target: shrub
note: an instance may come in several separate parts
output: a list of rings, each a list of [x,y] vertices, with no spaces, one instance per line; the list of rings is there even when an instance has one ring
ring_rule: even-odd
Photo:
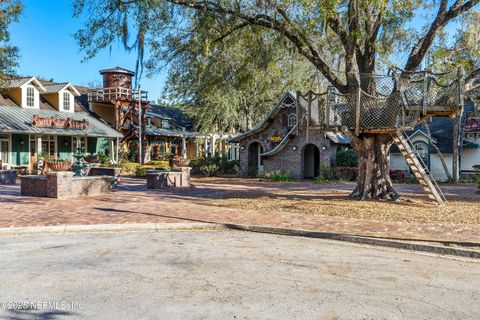
[[[111,163],[110,162],[110,156],[107,155],[103,153],[99,153],[98,155],[100,163],[103,164]]]
[[[209,164],[201,166],[199,169],[200,173],[206,176],[216,176],[219,174],[220,170],[219,166],[218,165],[213,163],[214,164]]]
[[[400,182],[406,182],[410,180],[408,176],[409,176],[409,171],[407,170],[390,170],[390,177],[393,181]]]
[[[190,165],[192,168],[192,172],[196,174],[200,174],[209,175],[204,173],[206,172],[216,171],[214,175],[223,174],[235,174],[239,172],[239,161],[231,161],[226,158],[214,157],[216,158],[207,158],[201,157],[203,158],[198,158],[190,161]]]
[[[148,164],[164,168],[169,168],[170,166],[169,160],[153,160]]]
[[[151,170],[162,170],[169,171],[170,169],[169,167],[165,167],[153,165],[140,165],[136,167],[135,174],[138,177],[146,177],[146,171]]]
[[[293,181],[293,177],[291,173],[292,172],[289,172],[277,170],[278,171],[274,171],[266,172],[264,176],[264,177],[273,181],[280,182],[289,182]]]
[[[335,167],[337,168],[333,168],[329,171],[331,172],[331,176],[326,178],[344,181],[352,181],[356,179],[357,177],[358,172],[358,168],[356,167]]]
[[[340,151],[336,154],[336,166],[339,167],[356,167],[358,166],[356,153],[355,150],[351,149],[348,149]]]
[[[316,183],[324,183],[329,181],[325,176],[321,175],[320,175],[316,177],[315,177],[313,182]]]
[[[109,163],[105,164],[106,167],[115,167],[122,168],[122,173],[135,173],[136,169],[139,165],[138,163],[132,162],[124,162],[115,164]]]

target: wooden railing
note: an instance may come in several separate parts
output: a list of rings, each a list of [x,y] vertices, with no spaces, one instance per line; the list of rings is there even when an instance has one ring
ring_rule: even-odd
[[[106,88],[102,88],[89,90],[88,99],[91,102],[105,102],[117,100],[126,101],[137,101],[141,99],[142,102],[148,102],[148,92],[143,90],[139,91],[135,89],[119,87],[110,87]]]

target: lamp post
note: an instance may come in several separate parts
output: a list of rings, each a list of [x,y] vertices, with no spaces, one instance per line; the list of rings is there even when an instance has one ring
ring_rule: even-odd
[[[141,88],[139,83],[138,87],[138,93],[137,91],[138,100],[138,106],[139,110],[138,115],[138,129],[139,147],[139,163],[142,164],[143,164],[142,142],[142,118],[141,99]]]

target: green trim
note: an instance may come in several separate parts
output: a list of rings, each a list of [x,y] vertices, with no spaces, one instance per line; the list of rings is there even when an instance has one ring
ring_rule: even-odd
[[[11,161],[13,165],[21,166],[22,165],[29,165],[29,155],[30,157],[29,148],[29,143],[30,143],[28,134],[12,134],[12,157]],[[23,144],[20,143],[23,142]]]
[[[71,160],[72,156],[72,137],[68,136],[57,136],[57,144],[58,142],[57,149],[57,155],[59,159],[66,160]]]

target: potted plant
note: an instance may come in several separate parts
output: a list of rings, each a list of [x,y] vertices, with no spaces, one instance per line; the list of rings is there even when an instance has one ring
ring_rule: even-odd
[[[98,163],[100,162],[100,158],[99,155],[88,155],[84,157],[84,160],[89,163]]]
[[[54,156],[48,155],[49,154],[44,154],[39,157],[44,160],[45,166],[45,167],[52,171],[69,171],[72,165],[71,161],[62,159],[58,159]]]
[[[188,167],[190,163],[190,160],[188,159],[186,159],[178,155],[175,155],[173,161],[173,166],[178,167]]]

